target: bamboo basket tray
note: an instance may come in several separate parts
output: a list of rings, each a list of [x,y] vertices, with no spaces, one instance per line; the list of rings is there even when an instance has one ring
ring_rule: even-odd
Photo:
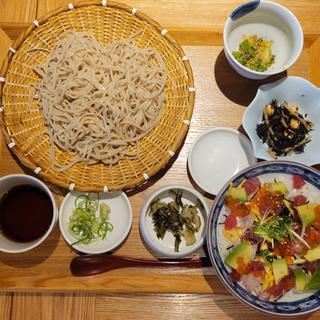
[[[181,48],[160,25],[136,9],[111,1],[82,2],[61,8],[50,13],[43,18],[35,21],[14,43],[3,64],[0,74],[1,95],[0,124],[2,132],[8,146],[23,164],[49,182],[57,186],[82,191],[109,191],[123,189],[131,189],[147,180],[165,166],[179,149],[183,142],[188,130],[193,111],[195,95],[192,70],[189,62]],[[29,109],[29,89],[31,84],[37,83],[40,79],[32,69],[32,65],[42,63],[48,58],[48,53],[40,50],[30,52],[30,48],[42,48],[52,51],[56,43],[61,40],[61,34],[68,30],[83,31],[90,31],[100,43],[104,45],[113,41],[126,38],[138,31],[142,30],[141,35],[134,40],[139,47],[153,47],[157,49],[164,61],[168,77],[165,90],[166,94],[166,102],[159,122],[150,133],[139,141],[141,153],[137,159],[122,159],[116,165],[108,166],[101,163],[90,165],[83,162],[78,163],[71,168],[63,172],[55,171],[52,167],[50,156],[50,142],[47,134],[43,134],[47,129],[37,101]],[[56,147],[55,153],[58,163],[69,163],[72,155]]]

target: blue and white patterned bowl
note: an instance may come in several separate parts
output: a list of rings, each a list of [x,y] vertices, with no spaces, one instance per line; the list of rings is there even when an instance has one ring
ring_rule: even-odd
[[[230,183],[238,183],[243,179],[248,179],[269,173],[281,173],[293,175],[300,175],[308,182],[320,190],[320,172],[315,169],[298,163],[286,161],[274,160],[276,161],[267,161],[256,164],[244,169],[227,182],[216,197],[208,219],[207,228],[207,243],[209,255],[220,279],[229,291],[236,297],[243,302],[256,309],[265,313],[281,316],[295,316],[310,313],[320,309],[320,291],[313,294],[306,298],[290,302],[279,302],[262,301],[256,296],[248,292],[239,284],[234,282],[230,279],[228,270],[221,257],[219,252],[218,241],[218,223],[224,203],[224,199]]]

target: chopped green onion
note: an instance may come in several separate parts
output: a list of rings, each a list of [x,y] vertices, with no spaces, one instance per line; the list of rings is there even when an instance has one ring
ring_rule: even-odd
[[[99,198],[95,200],[90,198],[89,195],[79,195],[75,200],[75,208],[72,214],[69,219],[68,230],[71,235],[77,240],[71,245],[80,244],[78,243],[88,244],[95,240],[105,240],[107,233],[113,231],[113,226],[108,220],[109,218],[110,208],[107,204],[103,203],[99,203]],[[96,216],[99,209],[99,217]]]

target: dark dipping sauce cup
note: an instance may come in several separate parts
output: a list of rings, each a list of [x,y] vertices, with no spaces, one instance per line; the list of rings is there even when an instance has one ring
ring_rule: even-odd
[[[30,250],[41,244],[50,234],[58,218],[58,210],[53,195],[47,186],[40,180],[31,176],[22,174],[15,174],[0,178],[0,251],[10,253],[18,253]]]

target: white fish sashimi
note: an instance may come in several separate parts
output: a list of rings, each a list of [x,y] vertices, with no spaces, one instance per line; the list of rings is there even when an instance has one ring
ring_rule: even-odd
[[[243,230],[247,230],[252,228],[255,220],[254,221],[254,217],[250,214],[242,218],[239,218],[239,225]]]
[[[254,290],[260,286],[261,286],[262,283],[260,279],[252,274],[247,274],[249,275],[243,275],[241,281],[246,290],[250,292],[253,290]]]

